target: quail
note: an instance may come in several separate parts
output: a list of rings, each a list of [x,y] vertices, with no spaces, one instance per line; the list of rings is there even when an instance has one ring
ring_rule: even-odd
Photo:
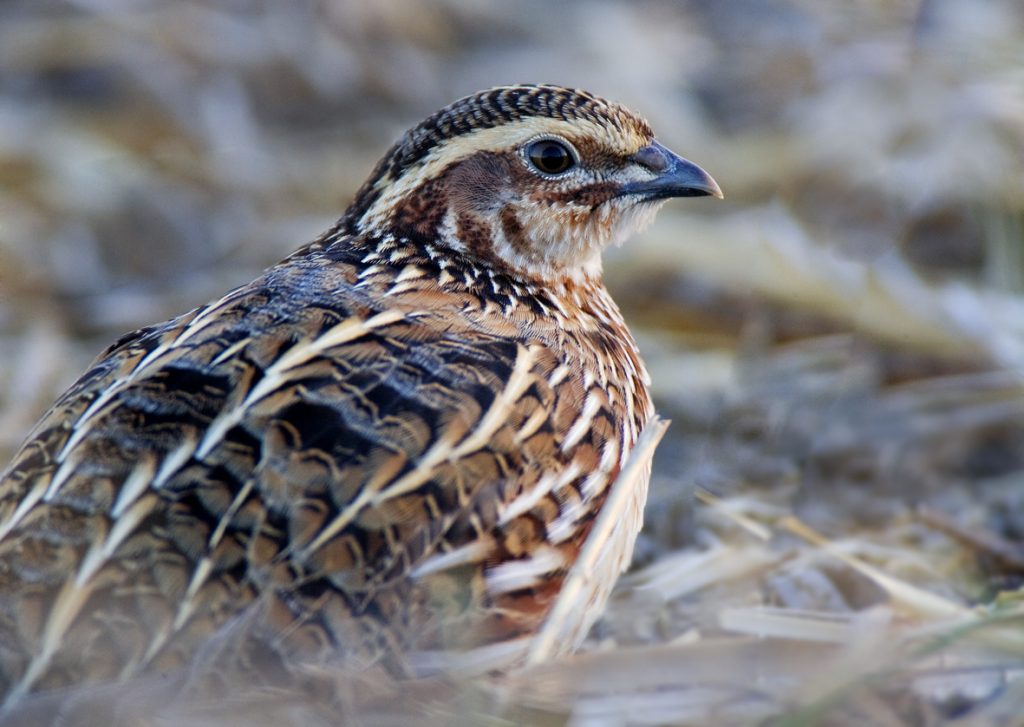
[[[415,126],[388,151],[334,227],[252,281],[184,315],[128,334],[109,347],[42,418],[0,478],[0,689],[9,707],[28,695],[83,684],[117,683],[142,674],[174,673],[223,638],[236,668],[265,672],[294,662],[325,663],[345,659],[400,676],[428,668],[431,654],[481,654],[485,663],[521,661],[541,632],[555,655],[576,649],[630,558],[646,494],[646,473],[610,492],[654,412],[638,347],[601,280],[601,252],[641,228],[668,198],[722,194],[710,175],[657,143],[647,122],[626,108],[582,91],[548,85],[494,88],[456,101]],[[597,546],[598,573],[574,586],[555,629],[549,619],[604,506],[617,496],[612,526]]]

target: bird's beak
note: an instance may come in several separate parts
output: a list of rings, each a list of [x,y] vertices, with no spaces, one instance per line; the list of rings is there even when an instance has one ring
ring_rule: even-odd
[[[713,196],[722,200],[724,196],[719,186],[709,174],[697,165],[677,155],[656,141],[655,141],[631,155],[631,160],[655,173],[655,177],[648,180],[627,183],[620,189],[618,196],[638,195],[645,200],[663,199],[677,197]]]

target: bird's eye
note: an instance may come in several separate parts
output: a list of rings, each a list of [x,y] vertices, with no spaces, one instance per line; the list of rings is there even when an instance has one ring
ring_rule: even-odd
[[[546,174],[559,174],[568,170],[576,163],[572,154],[565,144],[549,139],[533,142],[527,149],[527,155],[532,165],[539,171]]]

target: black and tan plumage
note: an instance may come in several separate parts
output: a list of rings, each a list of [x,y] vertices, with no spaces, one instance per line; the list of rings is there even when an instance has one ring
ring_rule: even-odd
[[[618,310],[601,283],[600,253],[652,218],[663,199],[721,193],[709,175],[656,143],[648,123],[624,108],[579,91],[549,86],[496,88],[458,101],[417,125],[388,152],[335,227],[247,285],[178,318],[131,333],[110,347],[39,422],[4,474],[0,486],[0,688],[11,705],[27,694],[83,683],[114,682],[143,673],[173,673],[224,633],[244,632],[247,643],[230,669],[346,659],[404,674],[422,669],[428,653],[475,653],[509,662],[522,659],[542,631],[554,652],[575,649],[629,557],[640,523],[646,477],[621,498],[613,533],[601,545],[599,572],[577,583],[557,626],[550,623],[552,609],[618,473],[653,414],[644,366]]]

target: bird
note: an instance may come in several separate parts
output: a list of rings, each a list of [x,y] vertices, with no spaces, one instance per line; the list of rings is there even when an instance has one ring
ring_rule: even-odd
[[[647,370],[623,317],[602,282],[601,252],[643,228],[670,197],[723,196],[712,176],[658,142],[646,120],[618,103],[554,84],[496,87],[455,101],[412,128],[387,152],[331,229],[241,287],[176,318],[129,333],[106,349],[40,420],[0,477],[0,693],[8,710],[26,699],[84,685],[117,684],[145,674],[172,675],[205,658],[213,681],[232,671],[268,682],[294,664],[355,663],[400,678],[435,669],[446,653],[492,668],[540,653],[560,655],[577,649],[629,560],[641,523],[650,467],[620,486],[617,481],[655,417]],[[588,543],[598,570],[566,588]],[[594,532],[603,511],[608,517],[599,543]]]

